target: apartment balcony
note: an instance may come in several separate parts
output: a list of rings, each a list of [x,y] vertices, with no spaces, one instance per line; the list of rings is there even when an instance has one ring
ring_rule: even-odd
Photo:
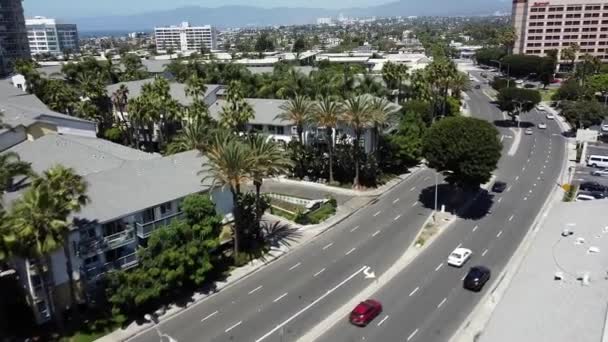
[[[134,267],[138,265],[137,252],[132,253],[127,255],[110,262],[103,264],[98,263],[87,267],[83,266],[81,269],[81,272],[87,281],[92,282],[96,281],[100,279],[108,272],[114,270],[126,270]]]
[[[79,243],[79,251],[81,255],[87,255],[96,254],[99,252],[116,248],[133,243],[135,240],[135,230],[133,226],[126,226],[126,229],[114,234],[102,237],[97,237],[81,240]]]
[[[153,231],[157,229],[165,226],[175,219],[180,219],[183,215],[182,211],[174,214],[170,215],[158,220],[146,223],[136,223],[137,232],[137,236],[143,239],[147,238],[151,235]]]

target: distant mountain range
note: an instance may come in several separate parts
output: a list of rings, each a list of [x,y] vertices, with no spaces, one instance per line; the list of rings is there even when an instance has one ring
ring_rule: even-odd
[[[176,25],[184,21],[188,21],[194,24],[208,24],[220,27],[234,27],[305,24],[314,23],[317,17],[335,17],[341,13],[347,16],[361,17],[366,16],[465,16],[488,15],[498,11],[504,12],[510,10],[510,1],[498,0],[401,0],[391,3],[365,8],[346,8],[338,10],[332,10],[317,8],[291,8],[287,7],[265,8],[250,6],[225,6],[214,8],[209,8],[194,6],[178,8],[173,10],[151,12],[132,15],[116,16],[106,16],[82,18],[65,18],[67,22],[76,23],[80,31],[121,30],[149,30],[156,26],[167,25]]]

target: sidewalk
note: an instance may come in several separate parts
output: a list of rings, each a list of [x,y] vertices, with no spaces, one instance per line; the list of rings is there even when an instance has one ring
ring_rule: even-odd
[[[289,244],[282,244],[278,247],[272,247],[269,253],[263,258],[254,260],[247,264],[232,271],[225,281],[215,283],[216,291],[210,294],[195,293],[187,306],[172,305],[163,310],[155,311],[159,321],[167,320],[180,312],[197,304],[216,293],[234,284],[295,249],[305,245],[319,235],[343,221],[375,200],[380,195],[388,191],[423,168],[414,168],[409,174],[400,176],[377,189],[368,191],[357,191],[359,194],[338,207],[335,215],[320,224],[303,226],[297,225],[276,216],[265,214],[264,221],[280,221],[298,229],[300,235],[290,240]],[[153,327],[152,323],[139,324],[135,321],[128,326],[117,330],[97,340],[99,342],[113,342],[126,340],[149,328]],[[327,188],[350,191],[354,190],[336,188],[310,182],[306,182],[322,187]],[[292,181],[299,184],[302,182]]]

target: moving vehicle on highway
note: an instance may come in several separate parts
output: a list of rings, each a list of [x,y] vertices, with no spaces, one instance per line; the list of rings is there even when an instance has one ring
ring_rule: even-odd
[[[547,112],[546,117],[548,120],[553,120],[555,118],[553,114],[549,113],[548,114]]]
[[[526,136],[527,135],[531,135],[533,134],[533,130],[531,128],[527,128],[525,131]]]
[[[543,105],[539,104],[538,103],[535,107],[536,110],[539,111],[545,111],[545,107]]]
[[[372,299],[368,299],[359,303],[352,311],[349,318],[350,323],[355,325],[364,327],[372,321],[376,317],[382,312],[382,307],[381,303]]]
[[[506,189],[507,185],[505,182],[500,181],[496,181],[493,185],[491,191],[497,193],[501,193]]]
[[[608,168],[608,156],[594,155],[592,155],[588,157],[587,162],[587,166],[589,166],[597,168]]]
[[[470,269],[465,278],[463,282],[463,286],[464,288],[472,291],[479,292],[490,278],[491,277],[491,273],[490,269],[484,266],[475,266]]]
[[[473,254],[471,250],[466,248],[459,247],[454,250],[448,257],[447,264],[453,266],[458,267],[462,267],[471,256]]]
[[[608,174],[608,168],[600,170],[595,170],[591,172],[591,175],[596,176],[607,176]]]
[[[479,84],[475,85],[474,89],[475,88],[476,89],[480,89],[481,87]]]
[[[546,123],[542,122],[538,124],[538,128],[541,129],[546,129],[547,127]]]

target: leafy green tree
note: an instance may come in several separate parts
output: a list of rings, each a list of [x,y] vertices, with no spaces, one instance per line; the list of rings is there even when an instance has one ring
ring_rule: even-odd
[[[433,120],[433,110],[432,105],[428,102],[422,100],[414,99],[403,103],[401,112],[403,117],[408,113],[412,112],[418,114],[422,120],[423,120],[427,127],[430,126]]]
[[[541,96],[539,92],[535,90],[520,88],[504,88],[499,91],[497,101],[500,109],[507,112],[514,122],[518,115],[531,111],[535,106],[541,102]]]
[[[505,48],[495,47],[487,47],[477,50],[475,53],[475,60],[480,64],[490,66],[497,66],[498,63],[494,62],[501,60],[506,54]]]
[[[335,101],[330,97],[324,96],[316,104],[310,121],[321,127],[324,127],[326,136],[328,149],[329,175],[329,182],[334,184],[333,158],[335,143],[335,137],[334,133],[343,111],[341,104]]]
[[[354,131],[354,138],[353,142],[354,146],[354,160],[355,174],[353,182],[353,187],[358,188],[360,187],[360,161],[362,153],[360,143],[363,132],[365,128],[370,127],[372,112],[369,100],[366,97],[361,96],[348,99],[343,105],[344,111],[343,111],[341,120]]]
[[[562,60],[566,60],[570,62],[571,70],[574,71],[575,67],[575,62],[577,58],[577,55],[580,50],[580,46],[576,43],[572,43],[571,45],[561,50],[561,56],[560,56]]]
[[[455,64],[450,60],[443,58],[436,59],[425,68],[424,75],[425,75],[425,79],[429,86],[432,101],[434,109],[435,118],[438,116],[445,116],[447,113],[449,92],[454,78],[458,73]]]
[[[575,73],[575,77],[580,81],[582,85],[585,85],[588,77],[598,73],[602,64],[600,59],[597,57],[589,54],[585,54],[580,57],[581,61],[576,68]]]
[[[406,112],[399,125],[397,132],[389,137],[389,141],[393,146],[393,162],[402,167],[403,166],[412,165],[420,161],[422,157],[422,147],[423,139],[427,129],[426,124],[422,116],[419,112],[414,112],[410,111]]]
[[[509,75],[513,77],[527,77],[534,74],[538,75],[540,70],[539,69],[543,62],[546,58],[533,55],[526,55],[517,54],[513,55],[504,56],[501,60],[503,67],[509,66]]]
[[[111,100],[115,110],[119,117],[119,127],[122,132],[123,136],[127,139],[126,143],[129,145],[132,145],[133,136],[134,132],[132,132],[131,125],[127,121],[124,115],[128,102],[129,89],[126,85],[122,84],[117,90],[113,92],[111,96]]]
[[[284,122],[290,122],[297,127],[298,142],[303,143],[303,137],[304,125],[310,120],[314,110],[314,104],[307,96],[297,95],[279,107],[283,111],[274,118],[279,119]]]
[[[10,151],[8,152],[4,152],[0,154],[0,194],[4,193],[12,188],[14,184],[14,179],[19,176],[28,177],[35,175],[31,169],[31,163],[22,161],[16,153]],[[0,209],[1,207],[1,201],[0,203]]]
[[[262,33],[261,33],[257,40],[255,44],[255,51],[260,53],[265,52],[274,51],[275,49],[275,45],[268,32],[264,32]]]
[[[292,52],[293,52],[298,54],[307,50],[307,47],[308,45],[304,37],[300,36],[296,38],[293,45]]]
[[[591,76],[587,82],[587,85],[592,91],[601,93],[601,94],[604,99],[604,104],[608,103],[608,74],[604,73],[600,74]]]
[[[185,126],[173,139],[167,146],[167,154],[173,154],[193,150],[197,150],[203,153],[210,144],[212,133],[212,128],[201,119],[194,119]]]
[[[501,154],[502,145],[498,138],[498,131],[492,124],[480,119],[465,117],[449,117],[434,123],[425,136],[422,145],[423,154],[430,167],[435,169],[439,172],[452,171],[446,179],[450,184],[454,184],[464,187],[476,187],[489,181],[493,172],[496,168]]]
[[[575,101],[581,99],[588,99],[592,98],[592,94],[589,92],[589,88],[582,86],[576,79],[572,78],[567,80],[562,83],[556,92],[553,96],[553,100],[560,101],[567,100],[571,101]]]
[[[608,109],[600,103],[594,100],[584,100],[582,101],[567,101],[562,104],[562,111],[561,113],[570,124],[578,129],[584,128],[588,128],[594,125],[599,125],[608,115]]]

